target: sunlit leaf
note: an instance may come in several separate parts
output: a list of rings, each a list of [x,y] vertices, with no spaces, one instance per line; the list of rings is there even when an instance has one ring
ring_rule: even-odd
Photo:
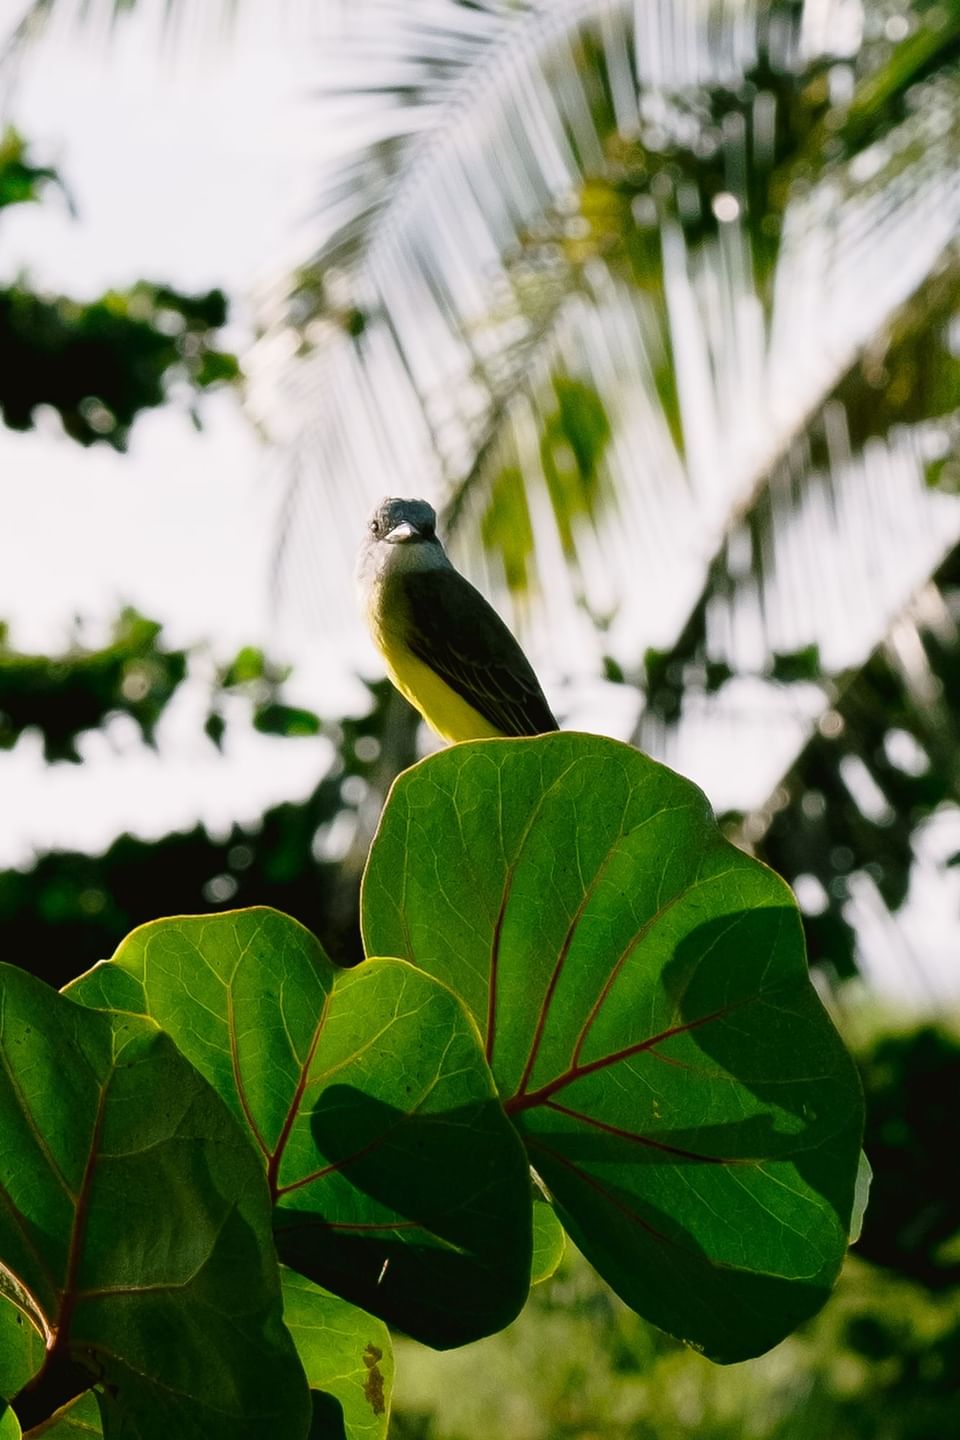
[[[872,1166],[865,1152],[861,1151],[858,1167],[853,1208],[851,1218],[849,1238],[851,1244],[855,1244],[861,1235],[864,1217],[867,1209],[873,1176]]]
[[[281,1298],[270,1228],[269,1199],[255,1155],[220,1099],[152,1023],[130,1015],[104,1015],[74,1004],[20,970],[0,969],[0,1120],[5,1141],[0,1174],[0,1256],[41,1321],[50,1351],[36,1391],[24,1395],[22,1418],[41,1402],[44,1375],[66,1361],[89,1368],[91,1381],[102,1379],[109,1426],[117,1436],[252,1437],[266,1426],[294,1439],[306,1432],[307,1392],[302,1370],[281,1319]]]
[[[99,1405],[94,1392],[88,1391],[57,1411],[51,1423],[31,1430],[30,1435],[42,1435],[45,1440],[100,1440],[103,1434]]]
[[[538,1284],[548,1279],[555,1273],[563,1258],[566,1247],[565,1233],[552,1206],[542,1196],[534,1200],[533,1215],[533,1259],[531,1273],[531,1284]]]
[[[845,1253],[862,1129],[862,1103],[856,1073],[808,978],[798,909],[783,881],[723,839],[700,791],[628,746],[590,736],[560,734],[530,741],[463,744],[429,758],[397,780],[372,849],[363,887],[363,931],[367,950],[400,954],[458,989],[475,1015],[502,1099],[571,1237],[618,1293],[644,1316],[722,1361],[740,1360],[770,1347],[824,1303]]]
[[[285,1266],[281,1272],[285,1322],[293,1337],[311,1388],[314,1408],[313,1440],[382,1440],[387,1434],[393,1373],[393,1351],[389,1332],[383,1323],[334,1296]]]
[[[36,1322],[29,1317],[36,1310],[32,1297],[24,1293],[15,1275],[8,1272],[0,1262],[0,1401],[15,1395],[41,1368],[45,1355],[44,1337]],[[14,1303],[12,1296],[16,1296],[18,1303]]]
[[[348,972],[334,968],[313,936],[288,917],[264,908],[162,921],[143,926],[125,940],[115,955],[68,988],[82,1002],[151,1015],[218,1091],[248,1130],[260,1153],[275,1203],[274,1226],[281,1259],[319,1283],[436,1347],[454,1346],[499,1328],[515,1316],[527,1294],[531,1248],[529,1182],[523,1151],[500,1105],[472,1022],[453,993],[420,970],[394,959],[373,961]]]

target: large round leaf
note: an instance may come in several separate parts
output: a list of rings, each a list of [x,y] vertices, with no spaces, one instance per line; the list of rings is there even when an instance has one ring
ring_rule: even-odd
[[[770,1347],[824,1302],[845,1250],[862,1125],[861,1095],[855,1071],[808,978],[799,913],[788,888],[777,876],[724,840],[699,789],[626,745],[585,735],[559,734],[528,740],[471,742],[432,756],[399,778],[391,794],[369,858],[363,889],[363,934],[368,953],[401,955],[455,988],[474,1012],[503,1101],[570,1234],[615,1289],[644,1316],[720,1360],[740,1360]]]
[[[396,959],[369,962],[347,972],[333,967],[312,935],[287,916],[262,908],[158,921],[132,932],[112,958],[69,986],[70,994],[86,1003],[150,1014],[224,1097],[259,1148],[275,1202],[274,1226],[281,1259],[318,1283],[436,1347],[456,1346],[502,1327],[518,1313],[528,1291],[532,1245],[528,1171],[524,1151],[500,1106],[475,1026],[454,994],[422,971]]]
[[[105,1434],[150,1440],[259,1437],[268,1432],[297,1439],[308,1432],[309,1399],[305,1376],[283,1321],[278,1269],[270,1229],[269,1196],[255,1155],[223,1103],[153,1023],[127,1015],[104,1015],[76,1005],[21,971],[0,965],[0,1263],[20,1294],[19,1309],[46,1338],[49,1356],[34,1393],[24,1392],[25,1415],[42,1400],[45,1376],[78,1363],[103,1382]]]

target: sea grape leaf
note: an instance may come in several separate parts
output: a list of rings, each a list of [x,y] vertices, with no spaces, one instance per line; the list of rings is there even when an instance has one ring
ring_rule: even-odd
[[[15,1276],[6,1272],[0,1260],[0,1402],[18,1393],[41,1368],[45,1357],[44,1337],[32,1316],[32,1298],[24,1294]]]
[[[10,1408],[4,1400],[0,1400],[0,1440],[21,1440],[21,1429],[14,1411]]]
[[[275,1204],[274,1228],[281,1259],[325,1287],[437,1348],[459,1345],[503,1327],[519,1312],[528,1291],[532,1240],[527,1160],[514,1128],[505,1117],[473,1023],[454,993],[421,970],[395,959],[371,960],[350,971],[333,966],[314,937],[293,919],[265,908],[163,920],[139,927],[113,956],[67,988],[82,1002],[150,1015],[226,1100],[260,1151]]]
[[[281,1271],[285,1322],[292,1335],[310,1384],[314,1406],[314,1425],[310,1440],[386,1440],[394,1368],[391,1338],[384,1323],[335,1296],[285,1266]]]
[[[531,1271],[531,1285],[538,1284],[548,1279],[555,1273],[563,1258],[566,1246],[565,1232],[551,1204],[543,1198],[536,1197],[533,1206],[533,1257]]]
[[[28,1431],[28,1438],[42,1435],[44,1440],[100,1440],[103,1435],[99,1405],[94,1391],[88,1390],[56,1412],[52,1422]]]
[[[771,1347],[825,1301],[846,1249],[862,1126],[862,1100],[855,1070],[808,979],[799,913],[785,882],[722,838],[705,798],[692,784],[626,745],[591,735],[557,734],[538,738],[461,744],[428,758],[398,778],[385,809],[363,879],[362,926],[367,953],[400,955],[453,987],[474,1012],[502,1099],[570,1236],[617,1292],[643,1316],[722,1362],[744,1359]]]
[[[282,1304],[270,1226],[269,1197],[257,1159],[223,1102],[153,1023],[128,1014],[106,1015],[75,1004],[20,970],[0,965],[0,1258],[24,1295],[47,1340],[47,1358],[36,1385],[66,1362],[84,1366],[104,1387],[104,1431],[107,1436],[143,1440],[258,1437],[267,1431],[295,1438],[306,1435],[310,1401],[303,1371],[282,1318]],[[14,1403],[22,1423],[38,1395],[28,1391]]]

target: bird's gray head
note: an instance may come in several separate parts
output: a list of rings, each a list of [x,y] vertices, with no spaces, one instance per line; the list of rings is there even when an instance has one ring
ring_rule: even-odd
[[[436,512],[430,504],[419,499],[385,498],[377,507],[369,520],[369,532],[374,540],[391,544],[436,541]]]
[[[448,568],[450,564],[436,535],[436,512],[430,504],[421,499],[385,498],[371,515],[359,558],[358,578],[362,591],[379,584],[389,577],[397,577],[409,571]]]

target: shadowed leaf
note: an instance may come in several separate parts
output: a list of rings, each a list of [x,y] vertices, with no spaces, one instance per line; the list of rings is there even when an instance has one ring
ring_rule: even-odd
[[[269,1200],[256,1159],[223,1103],[152,1023],[129,1015],[103,1015],[76,1005],[21,971],[5,966],[0,971],[0,1123],[4,1137],[0,1186],[0,1255],[38,1317],[47,1342],[47,1360],[37,1379],[14,1403],[24,1424],[47,1418],[45,1399],[65,1373],[74,1385],[56,1404],[83,1388],[72,1372],[103,1382],[107,1434],[126,1437],[252,1437],[272,1428],[294,1439],[306,1433],[307,1390],[300,1365],[281,1319],[281,1298],[269,1223]]]
[[[808,979],[799,914],[785,883],[722,838],[702,794],[688,782],[621,743],[562,733],[530,741],[462,744],[419,764],[396,782],[371,852],[363,888],[363,932],[367,950],[400,954],[458,989],[474,1012],[501,1095],[569,1233],[617,1292],[647,1318],[722,1361],[744,1359],[773,1345],[825,1301],[845,1252],[862,1129],[862,1107],[856,1074]]]
[[[259,1148],[275,1203],[274,1226],[281,1259],[326,1287],[436,1347],[457,1345],[503,1326],[518,1312],[528,1291],[531,1241],[529,1183],[523,1151],[500,1108],[473,1024],[452,992],[420,970],[394,959],[371,961],[351,971],[336,970],[312,935],[288,917],[264,908],[213,916],[163,920],[142,927],[125,940],[115,955],[68,988],[83,1003],[150,1014],[225,1099]]]

